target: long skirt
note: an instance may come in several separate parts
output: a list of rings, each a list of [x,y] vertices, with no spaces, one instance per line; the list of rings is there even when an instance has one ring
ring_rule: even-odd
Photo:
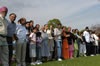
[[[68,40],[66,39],[63,40],[62,50],[62,54],[64,59],[69,59],[69,51]]]
[[[54,51],[54,40],[53,39],[49,39],[49,49],[50,51]]]
[[[49,50],[50,54],[49,60],[52,60],[53,56],[54,46],[54,40],[53,39],[49,39],[49,48],[50,52]]]
[[[74,57],[77,57],[78,51],[78,45],[76,40],[75,39],[74,46]]]
[[[49,47],[49,43],[48,39],[44,39],[46,40],[43,40],[42,45],[41,49],[42,47],[42,57],[49,57],[50,56]]]

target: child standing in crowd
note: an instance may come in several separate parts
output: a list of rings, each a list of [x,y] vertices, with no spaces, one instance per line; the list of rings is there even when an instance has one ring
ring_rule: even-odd
[[[81,33],[79,41],[80,47],[80,56],[86,56],[86,49],[85,38],[83,37],[83,33]]]
[[[40,30],[40,25],[38,24],[36,24],[35,28],[37,28],[37,32],[41,31]]]
[[[34,21],[32,20],[30,20],[30,33],[31,31],[34,27]]]
[[[37,49],[36,48],[37,52],[37,64],[42,64],[41,59],[42,61],[42,54],[41,56],[42,52],[41,50],[42,48],[41,49],[42,45],[41,46],[42,41],[41,32],[37,32],[39,33],[36,33],[36,37],[37,43],[36,42],[37,47],[36,45]]]
[[[36,63],[35,64],[36,56],[36,34],[37,30],[38,29],[34,28],[33,27],[32,32],[29,37],[31,41],[30,44],[30,53],[31,61],[31,65],[35,65]]]

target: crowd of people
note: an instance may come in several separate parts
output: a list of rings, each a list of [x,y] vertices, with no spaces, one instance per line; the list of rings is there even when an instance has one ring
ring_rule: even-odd
[[[73,59],[73,58],[85,56],[85,57],[90,56],[94,56],[99,54],[100,46],[100,38],[99,34],[94,31],[88,29],[90,28],[86,27],[84,31],[82,32],[81,32],[77,29],[73,29],[70,27],[62,26],[61,24],[57,24],[57,27],[54,28],[52,25],[48,26],[48,24],[44,24],[46,25],[40,27],[39,23],[34,26],[34,22],[33,20],[27,21],[26,18],[21,18],[17,21],[19,22],[15,22],[17,15],[15,13],[11,13],[9,16],[9,21],[5,18],[7,14],[8,10],[7,7],[3,7],[1,8],[0,9],[0,61],[2,64],[2,66],[12,66],[11,64],[14,59],[16,63],[16,66],[26,66],[28,64],[34,65],[39,64],[41,64],[45,62],[56,60],[60,61],[69,59]]]

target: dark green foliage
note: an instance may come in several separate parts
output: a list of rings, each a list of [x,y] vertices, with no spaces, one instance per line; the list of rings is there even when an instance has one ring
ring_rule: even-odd
[[[51,20],[48,21],[48,26],[49,28],[51,24],[54,28],[57,27],[57,24],[61,24],[62,25],[60,20],[58,19],[53,19]]]

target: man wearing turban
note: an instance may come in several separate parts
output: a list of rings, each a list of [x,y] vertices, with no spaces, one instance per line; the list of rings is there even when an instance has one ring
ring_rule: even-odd
[[[7,26],[8,22],[5,17],[6,17],[8,11],[7,7],[4,7],[0,8],[0,60],[2,64],[2,66],[9,66],[9,65],[8,61],[9,63],[8,59],[9,53],[8,46],[6,38],[7,34]]]

